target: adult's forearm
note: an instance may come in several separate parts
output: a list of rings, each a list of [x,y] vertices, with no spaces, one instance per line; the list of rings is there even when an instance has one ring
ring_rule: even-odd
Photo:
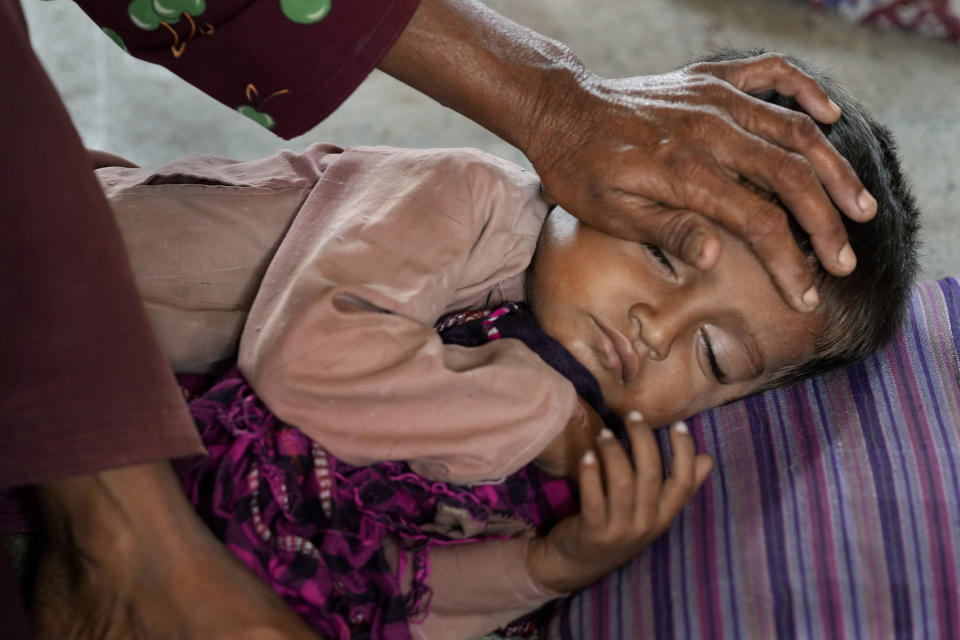
[[[421,0],[420,5],[403,33],[380,64],[380,69],[476,122],[522,150],[528,151],[533,133],[538,127],[549,126],[543,119],[550,119],[550,95],[564,94],[556,88],[565,84],[578,87],[590,75],[569,48],[510,20],[475,0]]]
[[[772,55],[696,65],[658,76],[605,79],[588,72],[567,47],[512,22],[473,0],[422,0],[410,23],[379,68],[484,126],[523,151],[539,175],[548,197],[589,225],[615,236],[656,244],[701,270],[713,269],[721,252],[714,221],[749,243],[771,273],[785,300],[798,310],[812,311],[819,300],[808,263],[793,239],[785,210],[740,184],[742,178],[774,192],[813,239],[820,262],[834,275],[847,275],[857,263],[836,206],[857,222],[872,218],[877,204],[813,121],[832,124],[842,113],[815,80],[784,58]],[[772,89],[793,97],[810,116],[781,109],[749,95]]]

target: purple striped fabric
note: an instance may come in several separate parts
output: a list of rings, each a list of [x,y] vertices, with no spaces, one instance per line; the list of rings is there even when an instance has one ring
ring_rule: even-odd
[[[889,345],[866,360],[800,384],[753,397],[699,415],[689,421],[699,449],[715,456],[717,469],[693,502],[681,513],[671,530],[630,564],[561,604],[551,619],[546,638],[701,638],[708,639],[787,638],[960,638],[960,378],[960,282],[953,278],[919,285],[914,293],[908,322]],[[660,433],[662,448],[668,450],[666,434]]]

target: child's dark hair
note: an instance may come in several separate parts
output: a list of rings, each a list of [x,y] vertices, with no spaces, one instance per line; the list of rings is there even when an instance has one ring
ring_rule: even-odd
[[[903,174],[892,134],[835,81],[803,61],[789,56],[783,57],[814,78],[843,112],[841,118],[831,125],[820,125],[821,130],[841,155],[846,158],[866,188],[877,201],[877,214],[871,221],[859,223],[842,216],[849,240],[858,260],[858,266],[850,276],[838,277],[829,274],[816,259],[808,234],[791,217],[790,222],[796,240],[815,266],[815,281],[821,301],[819,312],[825,316],[825,328],[817,338],[815,355],[812,359],[777,372],[767,388],[783,386],[863,357],[888,341],[904,317],[918,270],[918,243],[919,212],[908,181]],[[708,56],[703,62],[731,60],[764,54],[762,50],[745,51],[727,50]],[[802,110],[795,99],[769,91],[755,97],[792,110]]]

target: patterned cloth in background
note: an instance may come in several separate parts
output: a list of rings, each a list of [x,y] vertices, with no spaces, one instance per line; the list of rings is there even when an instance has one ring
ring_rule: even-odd
[[[894,27],[922,34],[946,39],[953,42],[960,42],[960,1],[956,0],[810,0],[811,5],[833,9],[852,21],[884,27]]]
[[[429,481],[412,473],[404,462],[385,462],[358,468],[342,462],[294,428],[276,419],[235,369],[189,405],[209,454],[177,465],[188,496],[210,528],[248,567],[267,582],[324,638],[409,638],[408,620],[418,620],[428,612],[430,593],[426,583],[429,572],[428,552],[432,547],[514,535],[529,529],[543,530],[577,507],[571,482],[550,477],[529,465],[498,484],[464,487]],[[545,335],[524,307],[511,304],[489,313],[454,314],[441,320],[443,339],[470,346],[507,336],[523,340],[563,373],[576,371],[575,386],[593,389],[597,409],[605,411],[596,381],[560,345]],[[399,574],[412,562],[413,585],[404,595],[382,547],[389,536],[406,552],[399,553]]]

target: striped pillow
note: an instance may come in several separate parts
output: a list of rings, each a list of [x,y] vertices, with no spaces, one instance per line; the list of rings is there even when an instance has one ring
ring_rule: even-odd
[[[919,285],[914,292],[908,322],[889,345],[866,360],[786,389],[776,390],[706,412],[689,421],[699,450],[711,452],[717,464],[711,479],[678,518],[671,530],[630,564],[559,605],[545,635],[550,638],[730,638],[851,638],[960,637],[960,386],[960,281],[951,278]]]

